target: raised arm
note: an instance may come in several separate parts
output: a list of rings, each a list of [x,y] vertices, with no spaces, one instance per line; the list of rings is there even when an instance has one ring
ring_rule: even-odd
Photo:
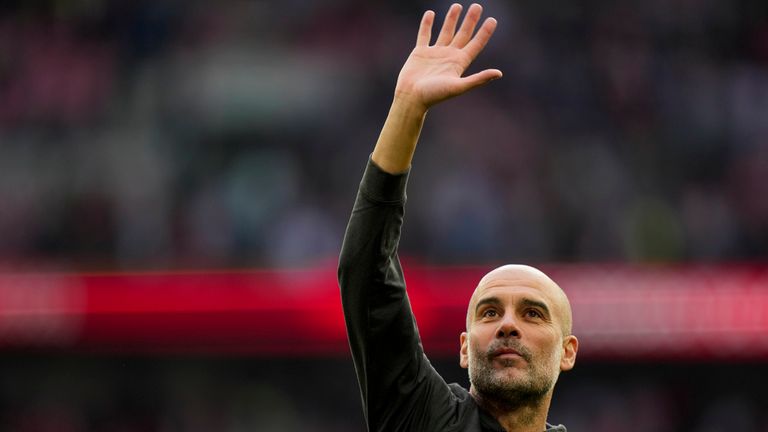
[[[502,76],[498,69],[489,69],[464,77],[464,72],[486,45],[496,27],[496,19],[487,17],[475,34],[475,30],[482,14],[482,7],[476,3],[470,6],[460,27],[456,30],[462,6],[454,3],[449,9],[439,34],[434,44],[430,45],[431,36],[435,13],[431,11],[425,12],[422,18],[415,46],[400,72],[392,105],[372,155],[372,160],[384,171],[392,174],[401,173],[409,169],[426,113],[432,105],[461,94]]]
[[[482,10],[479,5],[472,5],[460,28],[456,29],[461,6],[452,5],[435,45],[428,45],[435,13],[426,12],[422,20],[416,46],[406,62],[399,76],[393,104],[360,185],[340,254],[338,274],[349,341],[356,369],[369,430],[390,432],[407,431],[429,432],[446,430],[456,417],[455,397],[451,389],[430,365],[424,355],[406,291],[405,283],[397,252],[404,211],[407,174],[427,109],[434,104],[467,91],[501,75],[498,70],[487,70],[465,77],[460,76],[487,42],[496,25],[495,19],[487,19],[473,37]]]

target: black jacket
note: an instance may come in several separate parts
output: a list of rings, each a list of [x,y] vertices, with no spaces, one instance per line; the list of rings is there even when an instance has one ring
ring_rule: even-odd
[[[500,432],[505,431],[492,416],[480,408],[466,389],[457,384],[447,384],[431,365],[424,353],[406,291],[405,283],[397,252],[406,198],[405,190],[408,174],[391,175],[378,168],[370,160],[360,185],[341,251],[338,274],[349,341],[360,386],[366,420],[369,431],[402,431],[429,432],[433,431]],[[547,432],[566,432],[565,426],[548,426]]]

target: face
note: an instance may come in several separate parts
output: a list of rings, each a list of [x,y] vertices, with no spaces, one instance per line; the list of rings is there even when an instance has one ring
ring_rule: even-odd
[[[560,371],[571,369],[574,365],[578,341],[570,333],[570,309],[566,297],[553,281],[537,270],[526,266],[505,266],[490,273],[482,279],[470,302],[467,324],[468,332],[461,334],[461,365],[468,369],[473,391],[494,399],[516,405],[541,400],[552,391]]]

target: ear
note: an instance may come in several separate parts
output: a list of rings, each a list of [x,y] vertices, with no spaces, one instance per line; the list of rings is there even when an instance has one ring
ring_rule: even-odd
[[[460,350],[460,366],[465,369],[469,368],[468,367],[468,335],[466,332],[462,332],[460,336],[460,341],[461,345]]]
[[[570,370],[574,367],[579,344],[577,339],[575,335],[570,335],[565,337],[563,341],[563,355],[560,362],[560,371],[566,371]]]

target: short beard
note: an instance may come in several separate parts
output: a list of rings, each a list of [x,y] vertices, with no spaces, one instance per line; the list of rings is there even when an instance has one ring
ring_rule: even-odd
[[[547,373],[545,364],[532,361],[532,354],[529,350],[514,340],[500,340],[490,346],[486,353],[475,351],[470,362],[469,372],[470,383],[483,399],[489,400],[507,410],[519,408],[525,406],[539,406],[553,387],[556,378]],[[515,349],[526,362],[527,377],[514,378],[500,377],[496,374],[500,371],[493,366],[493,352],[502,347]],[[504,366],[511,366],[515,360],[511,360]]]

